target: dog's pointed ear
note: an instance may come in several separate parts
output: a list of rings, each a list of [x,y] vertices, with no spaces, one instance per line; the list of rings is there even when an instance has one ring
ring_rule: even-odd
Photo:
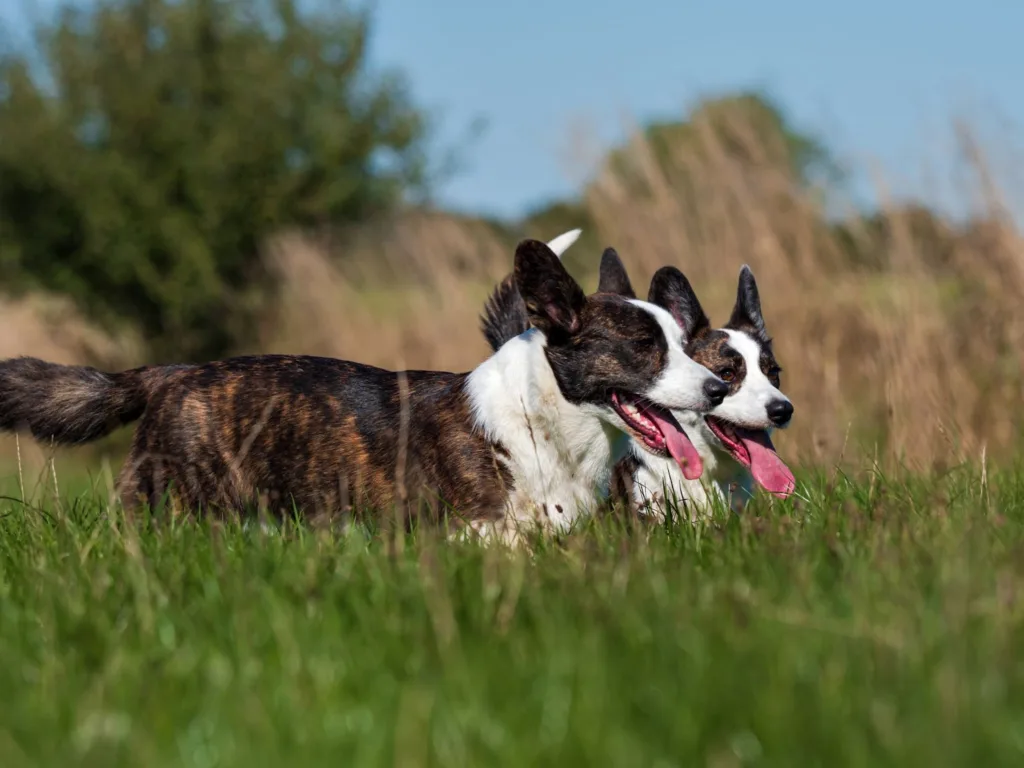
[[[609,247],[602,253],[599,275],[598,292],[615,294],[635,300],[636,296],[627,273],[623,264],[615,249]]]
[[[743,331],[760,340],[768,341],[757,285],[752,272],[748,265],[743,265],[740,271],[738,283],[736,302],[727,326],[728,329]]]
[[[529,239],[521,242],[516,250],[514,272],[516,285],[525,303],[531,324],[548,337],[571,336],[578,332],[581,326],[581,316],[586,300],[583,290],[567,271],[555,253],[545,243]]]
[[[687,343],[710,331],[710,322],[701,305],[689,281],[681,271],[671,266],[665,266],[658,270],[652,278],[647,301],[668,310],[683,331]]]

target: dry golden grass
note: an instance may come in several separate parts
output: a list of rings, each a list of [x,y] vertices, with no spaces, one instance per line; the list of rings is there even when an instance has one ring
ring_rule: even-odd
[[[141,356],[141,344],[133,334],[127,333],[114,337],[89,322],[64,298],[49,295],[36,294],[17,298],[0,298],[0,359],[24,355],[31,355],[62,363],[73,363],[88,359],[114,365],[125,364]]]
[[[968,131],[958,133],[965,176],[974,182],[964,199],[982,199],[984,212],[969,225],[956,225],[915,206],[892,207],[871,220],[852,218],[841,229],[826,223],[820,194],[794,183],[777,146],[764,142],[739,113],[709,123],[694,120],[688,141],[666,157],[639,135],[596,175],[576,207],[554,225],[551,216],[510,233],[481,221],[435,212],[412,211],[327,239],[287,232],[266,245],[266,257],[280,279],[280,299],[266,309],[260,333],[262,351],[326,354],[387,367],[470,369],[489,353],[477,323],[486,293],[511,267],[515,235],[526,234],[546,239],[574,226],[590,226],[585,240],[573,247],[570,264],[592,264],[589,274],[578,274],[587,289],[593,289],[600,246],[617,247],[641,296],[654,270],[665,264],[677,265],[690,277],[714,324],[726,322],[740,265],[749,262],[758,280],[766,316],[784,372],[784,385],[797,407],[793,428],[777,439],[784,454],[807,462],[832,463],[845,457],[863,465],[864,455],[928,466],[981,455],[1008,458],[1018,446],[1024,346],[1024,240],[1012,220],[1003,213],[998,189]],[[82,343],[64,344],[30,312],[7,311],[2,356],[23,352],[66,361]]]
[[[412,212],[384,223],[378,221],[331,244],[299,233],[287,233],[269,243],[265,253],[280,282],[280,301],[266,313],[261,346],[264,351],[322,354],[353,359],[384,367],[457,369],[471,367],[487,356],[487,346],[478,328],[478,319],[486,294],[511,266],[511,250],[488,225],[439,213]]]
[[[0,359],[29,355],[64,364],[91,362],[115,368],[131,366],[143,356],[141,344],[136,334],[125,332],[115,336],[103,331],[88,321],[64,298],[42,294],[36,294],[17,298],[0,298]],[[33,490],[47,483],[47,452],[43,446],[31,440],[21,440],[19,445],[15,437],[0,434],[0,465],[7,469],[20,463],[22,479]]]
[[[604,240],[619,246],[638,278],[646,278],[664,263],[676,264],[689,275],[716,323],[727,319],[739,266],[748,262],[757,276],[766,315],[798,414],[791,433],[782,438],[788,452],[813,461],[836,461],[846,447],[877,448],[879,455],[925,465],[994,451],[1005,455],[1017,447],[1018,408],[1022,394],[1021,364],[1024,281],[1024,239],[1002,210],[990,172],[967,132],[960,133],[964,164],[985,193],[987,208],[982,223],[959,229],[911,205],[884,210],[872,226],[861,220],[850,221],[843,234],[827,225],[816,195],[796,186],[738,120],[717,132],[695,125],[700,140],[667,163],[652,163],[650,147],[640,139],[629,147],[627,157],[635,175],[626,183],[607,171],[588,191],[587,204]]]
[[[985,194],[987,211],[980,223],[958,227],[914,206],[891,207],[871,222],[851,218],[842,231],[825,223],[819,194],[798,186],[776,160],[777,147],[765,148],[739,116],[723,131],[694,123],[695,140],[665,162],[640,135],[629,144],[614,171],[606,167],[584,193],[581,218],[596,223],[596,242],[617,247],[642,295],[652,273],[663,264],[676,264],[690,277],[714,323],[724,323],[731,308],[739,266],[750,263],[759,282],[765,312],[784,371],[784,385],[798,407],[794,426],[777,440],[786,454],[805,461],[832,463],[846,456],[861,464],[864,454],[927,466],[985,454],[1006,457],[1017,448],[1024,348],[1024,241],[1012,221],[1003,215],[991,176],[968,134],[960,133],[964,164]],[[291,235],[269,249],[286,289],[265,335],[267,348],[343,356],[383,366],[469,369],[488,353],[476,323],[487,289],[512,266],[512,242],[479,222],[415,213],[350,237],[346,248]],[[581,222],[566,219],[561,227],[524,233],[546,239]],[[575,263],[598,262],[599,251],[574,255]],[[594,274],[578,276],[592,289]]]

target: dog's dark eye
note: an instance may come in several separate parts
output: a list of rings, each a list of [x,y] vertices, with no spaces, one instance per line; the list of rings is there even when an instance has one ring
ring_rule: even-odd
[[[725,368],[718,371],[717,374],[720,379],[725,382],[731,382],[735,377],[735,373],[734,369],[730,368]]]
[[[779,386],[780,377],[781,373],[781,368],[777,366],[774,366],[769,369],[768,373],[768,377],[772,384],[777,387]]]

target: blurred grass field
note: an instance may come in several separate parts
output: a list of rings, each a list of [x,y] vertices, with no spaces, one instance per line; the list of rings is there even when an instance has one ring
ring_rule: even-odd
[[[0,503],[0,764],[5,766],[522,765],[723,766],[760,765],[1019,765],[1024,751],[1024,473],[963,466],[938,474],[803,475],[799,503],[757,501],[740,517],[722,512],[708,524],[642,528],[605,520],[528,553],[440,542],[425,530],[408,537],[360,531],[346,535],[287,525],[280,531],[184,521],[155,526],[108,513],[102,487],[24,505],[15,498]]]

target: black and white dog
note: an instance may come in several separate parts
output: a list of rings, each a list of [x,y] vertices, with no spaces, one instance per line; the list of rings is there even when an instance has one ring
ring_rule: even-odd
[[[740,271],[736,302],[729,320],[722,328],[713,328],[688,280],[674,267],[663,267],[652,279],[648,300],[667,307],[684,335],[687,354],[726,383],[730,394],[707,414],[685,409],[672,412],[690,439],[695,453],[685,465],[651,453],[642,436],[632,435],[616,465],[611,495],[630,499],[642,513],[663,516],[674,501],[691,512],[708,513],[713,507],[713,499],[728,501],[728,488],[736,483],[749,496],[752,482],[777,496],[787,498],[796,487],[792,473],[776,453],[770,437],[771,430],[788,426],[794,410],[790,401],[780,390],[781,370],[775,358],[762,313],[757,285],[750,269],[745,266]],[[494,289],[482,315],[483,333],[495,350],[529,325],[530,319],[510,274]],[[602,257],[597,295],[636,298],[627,273],[615,250],[608,248]]]
[[[131,450],[117,481],[125,504],[159,506],[166,498],[187,511],[247,512],[257,508],[279,514],[333,512],[355,508],[384,515],[424,503],[436,517],[453,508],[452,523],[513,538],[523,523],[562,531],[593,508],[610,481],[614,442],[624,432],[639,437],[652,459],[670,455],[682,463],[695,453],[672,412],[705,412],[722,403],[729,386],[684,353],[682,328],[674,318],[687,308],[678,302],[686,295],[678,275],[664,274],[652,283],[663,305],[611,293],[587,297],[548,244],[526,239],[516,249],[513,281],[527,321],[523,331],[470,373],[384,370],[359,363],[311,356],[257,355],[194,365],[149,366],[115,373],[21,357],[0,362],[0,430],[28,429],[36,438],[66,444],[86,443],[138,419]],[[569,233],[553,243],[561,251],[576,238]]]

